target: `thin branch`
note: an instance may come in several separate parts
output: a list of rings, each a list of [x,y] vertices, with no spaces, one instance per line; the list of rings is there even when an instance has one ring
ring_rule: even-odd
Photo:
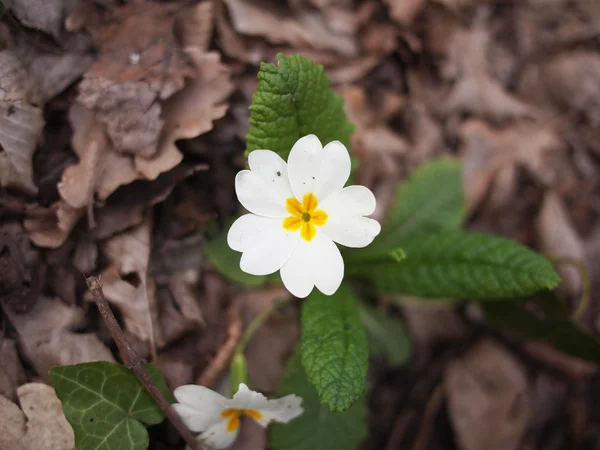
[[[194,450],[202,450],[198,442],[192,433],[183,422],[180,417],[155,384],[148,373],[145,369],[142,361],[126,338],[109,306],[107,301],[103,293],[101,284],[99,278],[95,276],[86,278],[86,282],[101,315],[110,332],[112,337],[116,344],[126,367],[132,370],[137,377],[156,402],[177,431],[190,447]]]

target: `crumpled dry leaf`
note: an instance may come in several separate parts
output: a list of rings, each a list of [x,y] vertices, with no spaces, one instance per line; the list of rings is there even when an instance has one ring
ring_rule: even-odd
[[[150,254],[150,239],[151,227],[150,220],[148,219],[137,227],[106,240],[103,244],[101,250],[110,265],[101,275],[101,281],[106,299],[123,313],[124,329],[143,341],[155,342],[159,346],[165,344],[161,329],[157,326],[158,322],[158,312],[152,279],[148,278],[148,270]]]
[[[23,313],[18,313],[6,308],[7,315],[17,331],[22,349],[25,355],[31,362],[42,379],[48,380],[48,370],[52,367],[58,365],[67,365],[93,361],[114,361],[114,357],[110,351],[95,334],[87,333],[77,333],[70,330],[82,325],[84,317],[83,309],[73,306],[68,306],[59,300],[40,296],[31,310]]]
[[[425,0],[385,0],[389,8],[389,13],[392,18],[401,25],[410,25],[425,5]]]
[[[528,396],[528,383],[524,369],[505,348],[490,340],[484,340],[479,343],[464,357],[449,364],[444,374],[444,385],[447,397],[450,419],[461,450],[514,450],[518,448],[529,421],[531,405]]]
[[[131,157],[116,153],[107,138],[104,125],[97,120],[94,113],[79,104],[74,103],[69,112],[69,118],[73,131],[72,146],[79,159],[78,163],[65,169],[58,187],[61,197],[73,208],[83,208],[91,204],[96,196],[99,201],[103,201],[121,185],[128,184],[138,178],[138,174],[135,169]]]
[[[558,259],[567,258],[585,264],[585,253],[582,241],[575,229],[564,205],[558,194],[549,190],[545,195],[541,209],[536,222],[536,227],[541,251],[549,257]],[[576,297],[581,290],[581,281],[577,269],[567,264],[558,265],[558,269],[564,287],[571,296]]]
[[[41,383],[28,383],[19,387],[17,391],[21,408],[0,394],[0,450],[71,450],[75,448],[75,441],[73,431],[62,411],[62,405],[53,388]]]
[[[111,17],[105,18],[99,14],[88,21],[87,27],[98,50],[98,58],[86,74],[79,87],[78,102],[95,112],[97,119],[105,125],[111,142],[117,151],[149,157],[156,153],[158,139],[162,126],[160,99],[165,99],[183,87],[184,77],[191,75],[190,68],[177,41],[174,24],[177,16],[183,11],[180,4],[152,3],[141,4],[134,2],[111,10]]]
[[[41,108],[29,104],[29,97],[32,85],[28,74],[22,64],[10,50],[5,49],[0,52],[0,151],[0,186],[20,189],[29,194],[37,194],[37,188],[33,182],[32,157],[37,144],[40,139],[45,122]]]
[[[462,142],[464,188],[470,210],[474,209],[483,199],[492,186],[493,190],[491,194],[495,204],[504,204],[513,198],[517,187],[515,170],[517,166],[523,166],[542,184],[550,186],[560,177],[565,178],[565,165],[559,164],[565,149],[564,144],[550,125],[525,122],[519,122],[500,130],[496,130],[483,121],[472,119],[463,123],[458,131]],[[505,182],[496,184],[497,180]]]
[[[319,50],[327,50],[348,56],[356,56],[358,48],[354,35],[349,33],[345,35],[331,29],[326,19],[320,13],[306,9],[296,10],[292,16],[285,10],[273,10],[273,4],[252,3],[242,0],[224,0],[227,5],[235,30],[244,35],[257,36],[263,37],[273,44],[287,43],[296,48],[310,47]]]
[[[55,37],[59,37],[61,30],[65,11],[69,9],[75,2],[75,0],[3,0],[3,5],[12,12],[23,25],[42,31]]]
[[[24,383],[26,379],[24,370],[17,353],[16,341],[6,338],[0,337],[0,394],[10,400],[16,400],[16,388]]]
[[[481,26],[469,30],[461,29],[454,32],[448,40],[447,60],[441,74],[447,79],[456,81],[443,106],[444,113],[455,113],[466,112],[486,116],[499,121],[506,118],[523,117],[534,117],[536,113],[534,108],[518,99],[507,91],[490,73],[487,55],[491,40],[489,30]]]
[[[61,199],[50,206],[45,213],[42,214],[38,211],[26,218],[23,223],[24,227],[28,233],[31,240],[37,246],[48,248],[58,248],[65,242],[70,233],[84,213],[84,210],[80,208],[73,208]]]

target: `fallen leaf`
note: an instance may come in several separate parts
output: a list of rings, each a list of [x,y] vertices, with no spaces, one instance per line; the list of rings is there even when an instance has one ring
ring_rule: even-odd
[[[10,400],[16,400],[16,388],[26,381],[24,369],[19,359],[17,351],[16,343],[14,340],[0,337],[0,361],[2,361],[0,368],[0,394]]]
[[[529,400],[527,377],[523,368],[505,348],[490,340],[485,340],[480,342],[462,358],[450,363],[445,372],[444,382],[451,424],[456,434],[459,447],[463,450],[514,450],[518,448],[529,421],[531,408]]]
[[[561,163],[565,149],[564,144],[550,125],[525,122],[520,122],[499,130],[493,128],[483,121],[472,119],[461,124],[458,134],[462,141],[462,153],[464,164],[464,180],[465,192],[471,211],[479,204],[491,188],[495,191],[497,205],[512,200],[516,187],[516,177],[508,177],[509,183],[495,185],[498,175],[505,171],[514,171],[516,167],[524,167],[543,185],[550,186],[561,177],[565,177],[565,167]],[[507,172],[502,175],[506,178]]]
[[[54,203],[42,214],[39,211],[31,215],[24,220],[23,224],[32,242],[36,245],[47,248],[58,248],[66,241],[71,231],[82,216],[84,211],[80,208],[73,208],[61,199]]]
[[[389,8],[389,13],[392,18],[401,25],[410,25],[425,5],[425,0],[385,0]]]
[[[41,108],[29,104],[29,96],[31,89],[31,81],[28,74],[22,64],[9,49],[0,51],[0,186],[19,189],[29,194],[37,194],[37,188],[33,181],[32,157],[45,125]]]
[[[125,329],[143,341],[154,342],[160,347],[164,342],[161,330],[158,326],[158,310],[154,293],[154,285],[148,275],[150,252],[150,239],[151,227],[148,218],[144,223],[130,230],[126,231],[107,240],[103,243],[101,250],[110,266],[101,273],[101,280],[107,301],[112,304],[122,313]]]
[[[548,191],[545,195],[543,203],[536,222],[536,230],[541,251],[550,258],[561,259],[566,258],[585,264],[585,252],[582,240],[575,229],[567,211],[560,197],[554,191]],[[581,281],[580,276],[576,268],[567,264],[561,264],[556,267],[561,276],[562,282],[569,295],[575,298],[581,291]]]
[[[491,76],[488,64],[488,54],[491,39],[488,29],[480,27],[469,30],[461,29],[453,34],[449,39],[449,48],[445,66],[442,72],[445,77],[456,81],[443,106],[443,110],[447,113],[469,113],[486,116],[498,121],[507,118],[536,116],[534,109],[505,90],[504,86]]]
[[[93,361],[115,361],[110,351],[95,334],[87,333],[78,333],[71,331],[82,324],[84,316],[83,310],[75,306],[68,306],[59,300],[40,296],[31,310],[23,313],[18,313],[7,308],[6,311],[10,321],[17,331],[20,344],[24,354],[33,365],[41,378],[46,380],[49,368],[58,365],[65,365]]]
[[[3,0],[3,5],[12,12],[21,23],[25,26],[39,30],[56,37],[60,35],[65,10],[74,3],[73,0]]]
[[[18,387],[17,392],[21,408],[4,397],[0,395],[0,449],[5,450],[71,450],[75,448],[74,434],[62,411],[62,405],[53,388],[41,383],[28,383]]]

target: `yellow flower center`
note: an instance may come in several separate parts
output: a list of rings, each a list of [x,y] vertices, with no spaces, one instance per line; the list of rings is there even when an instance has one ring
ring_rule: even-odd
[[[227,432],[233,433],[238,429],[240,420],[239,417],[244,414],[257,420],[259,420],[262,418],[262,414],[258,410],[245,409],[229,408],[222,411],[221,417],[228,420],[226,427]]]
[[[316,226],[323,226],[327,221],[328,215],[325,211],[316,209],[318,205],[318,198],[312,193],[306,193],[303,198],[302,204],[294,197],[286,199],[286,207],[291,216],[283,219],[283,228],[289,231],[296,231],[300,230],[301,237],[307,241],[311,241],[316,235]]]

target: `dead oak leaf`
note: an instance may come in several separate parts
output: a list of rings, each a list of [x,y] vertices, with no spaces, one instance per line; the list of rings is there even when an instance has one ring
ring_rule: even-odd
[[[58,248],[66,241],[71,231],[83,215],[84,211],[82,208],[74,208],[61,199],[54,203],[45,211],[34,210],[24,221],[23,225],[33,243],[38,246],[48,248]]]
[[[31,88],[31,82],[28,74],[22,64],[10,50],[2,50],[0,54],[0,151],[0,186],[19,189],[29,194],[37,194],[37,188],[33,181],[32,157],[43,130],[44,124],[43,114],[41,108],[29,104],[29,96]]]
[[[29,383],[18,387],[17,392],[21,408],[0,394],[0,450],[70,450],[75,448],[75,441],[73,431],[62,411],[62,405],[53,388],[41,383]]]
[[[528,398],[528,384],[524,369],[507,350],[489,339],[479,343],[464,357],[449,364],[444,375],[444,385],[448,401],[448,407],[451,423],[456,433],[459,446],[463,450],[516,450],[527,427],[532,408]]]
[[[75,306],[69,306],[54,298],[39,297],[32,309],[22,313],[18,313],[6,308],[7,315],[17,332],[19,341],[24,354],[31,362],[42,379],[47,379],[48,370],[52,367],[58,365],[67,365],[93,361],[115,361],[112,353],[95,334],[87,333],[76,333],[71,330],[81,325],[84,318],[83,310]]]

